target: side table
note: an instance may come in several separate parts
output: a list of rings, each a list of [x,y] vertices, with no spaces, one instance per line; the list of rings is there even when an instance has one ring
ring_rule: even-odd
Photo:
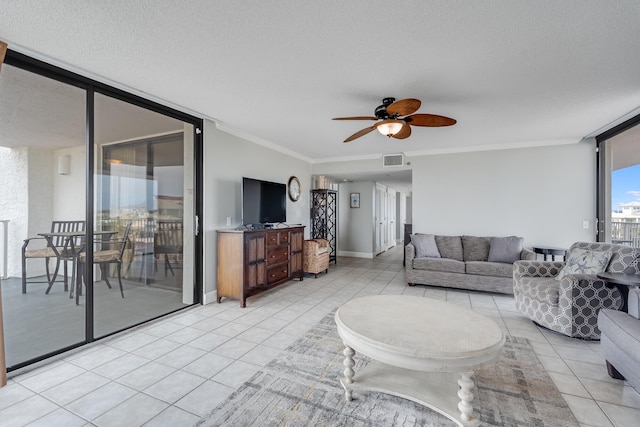
[[[612,285],[617,287],[622,296],[623,304],[619,311],[628,312],[628,306],[627,302],[628,298],[629,288],[640,287],[640,275],[604,272],[597,274],[597,277],[605,281],[608,285]]]
[[[537,254],[542,254],[544,257],[544,261],[547,261],[549,255],[551,255],[551,260],[555,262],[555,256],[562,256],[566,258],[566,249],[562,248],[550,247],[535,246],[531,249]]]

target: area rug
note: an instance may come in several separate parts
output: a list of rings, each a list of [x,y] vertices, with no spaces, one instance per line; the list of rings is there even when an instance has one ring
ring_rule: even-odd
[[[457,426],[454,422],[432,410],[411,401],[386,394],[367,391],[354,391],[352,402],[346,402],[339,380],[343,369],[342,343],[337,333],[333,313],[331,313],[255,375],[209,414],[199,422],[196,426],[320,426],[324,427],[347,426]],[[475,415],[480,419],[480,425],[489,426],[566,427],[579,425],[526,339],[517,337],[508,337],[500,361],[475,373],[476,386],[474,404]],[[356,355],[355,374],[370,361],[361,355]]]

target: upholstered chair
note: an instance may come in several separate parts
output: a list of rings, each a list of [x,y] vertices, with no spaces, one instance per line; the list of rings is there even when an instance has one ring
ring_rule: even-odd
[[[326,271],[328,274],[329,260],[329,241],[325,239],[317,238],[319,239],[305,240],[303,246],[304,257],[303,266],[304,273],[310,273],[315,274],[315,278],[317,278],[319,272]]]
[[[640,249],[627,246],[604,243],[576,242],[569,248],[565,262],[551,261],[515,261],[513,270],[515,306],[518,310],[538,324],[567,336],[589,339],[599,339],[601,333],[598,327],[598,312],[604,308],[616,310],[621,308],[623,303],[621,294],[615,286],[608,285],[605,281],[597,277],[597,273],[603,272],[639,274],[638,258],[640,254]]]

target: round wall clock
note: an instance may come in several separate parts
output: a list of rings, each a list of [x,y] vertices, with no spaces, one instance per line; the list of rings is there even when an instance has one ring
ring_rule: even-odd
[[[294,176],[291,176],[288,182],[288,193],[290,200],[295,202],[296,201],[300,198],[301,192],[301,186],[300,182],[298,178]]]

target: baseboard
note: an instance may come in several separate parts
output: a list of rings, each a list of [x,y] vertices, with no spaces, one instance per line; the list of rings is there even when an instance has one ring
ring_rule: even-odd
[[[204,305],[212,303],[217,302],[217,289],[213,291],[204,293],[203,298],[202,304]]]
[[[355,252],[345,251],[338,251],[338,256],[350,257],[359,258],[364,258],[373,259],[375,254],[371,253]]]

